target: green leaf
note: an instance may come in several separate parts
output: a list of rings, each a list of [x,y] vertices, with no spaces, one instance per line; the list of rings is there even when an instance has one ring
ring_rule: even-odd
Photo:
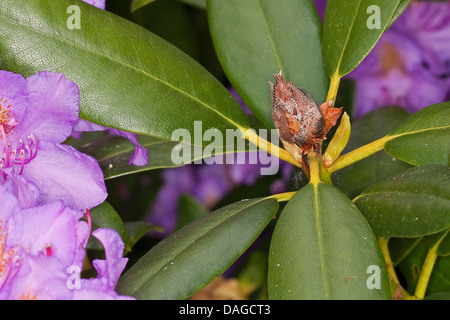
[[[368,220],[377,235],[384,237],[405,237],[409,238],[432,234],[450,228],[450,172],[447,166],[424,166],[409,169],[374,184],[353,200],[358,207]]]
[[[179,230],[160,242],[147,253],[121,277],[116,290],[122,294],[131,295],[139,299],[159,299],[163,300],[186,299],[218,276],[238,258],[258,236],[274,216],[278,208],[278,202],[268,197],[241,201],[215,211]]]
[[[415,113],[394,129],[387,136],[390,140],[385,143],[385,151],[389,154],[403,161],[416,165],[429,165],[431,164],[448,165],[448,159],[450,151],[450,118],[449,114],[450,102],[446,102],[424,108]]]
[[[206,8],[206,0],[178,0],[181,2],[190,5],[199,9],[201,9],[205,10]]]
[[[116,136],[104,136],[77,148],[82,152],[90,155],[96,158],[104,174],[105,179],[111,179],[130,174],[151,170],[177,167],[203,159],[212,155],[218,155],[230,153],[243,152],[247,150],[248,144],[243,140],[238,140],[233,148],[218,148],[214,150],[213,145],[204,148],[186,143],[179,142],[148,136],[139,136],[139,143],[148,150],[149,156],[148,163],[144,166],[139,166],[129,165],[129,157],[134,154],[135,146],[129,140]],[[172,157],[173,150],[180,150],[176,152],[176,158],[181,157],[187,161],[180,163]]]
[[[178,204],[178,219],[176,229],[177,230],[200,218],[208,213],[207,209],[196,199],[192,196],[188,194],[183,194],[180,198]]]
[[[71,0],[40,0],[36,1],[18,0],[3,0],[0,4],[0,22],[2,29],[0,36],[0,53],[3,68],[29,76],[41,70],[49,70],[63,73],[80,87],[80,117],[102,125],[132,132],[155,136],[171,140],[173,131],[184,127],[192,134],[195,120],[202,121],[202,129],[216,128],[222,132],[226,129],[248,128],[248,121],[242,109],[225,87],[200,65],[180,50],[140,26],[106,11],[100,10],[81,1],[75,2],[80,11],[80,29],[68,29],[77,13],[67,13],[68,8],[75,3]]]
[[[405,284],[404,287],[410,294],[414,295],[414,293],[422,268],[424,262],[429,249],[428,245],[423,241],[419,241],[414,247],[412,251],[399,263],[396,267],[400,274]]]
[[[450,300],[450,292],[438,292],[434,293],[425,297],[425,300]]]
[[[450,292],[450,256],[439,256],[436,260],[430,280],[427,289],[427,295],[434,294],[440,292]]]
[[[148,232],[153,230],[162,232],[163,230],[164,229],[160,227],[149,223],[144,221],[133,221],[129,222],[125,222],[125,226],[128,236],[130,249],[132,249],[137,242]]]
[[[133,0],[131,4],[131,12],[134,12],[139,9],[157,0]]]
[[[438,255],[443,256],[449,256],[450,254],[450,233],[448,233],[444,239],[443,239],[438,248],[437,253]]]
[[[411,0],[401,0],[390,22],[388,28],[395,22],[407,7],[410,4]]]
[[[425,238],[430,249],[439,241],[440,241],[439,245],[436,251],[436,253],[440,256],[446,256],[450,255],[450,229],[446,230],[426,237]]]
[[[131,4],[131,12],[134,12],[153,2],[157,1],[155,0],[133,0]],[[200,9],[206,9],[206,0],[179,0],[180,2],[196,7]],[[168,0],[163,0],[166,1]]]
[[[389,27],[390,23],[396,19],[405,7],[405,1],[399,0],[373,0],[369,2],[364,0],[350,0],[346,1],[328,1],[324,21],[322,40],[326,74],[330,77],[334,76],[341,77],[353,70],[367,55],[375,45],[385,30]],[[378,19],[379,25],[372,24]],[[373,25],[376,28],[368,28]],[[377,11],[372,11],[374,7]]]
[[[90,214],[92,222],[92,230],[95,230],[99,228],[108,228],[113,229],[118,232],[124,243],[125,247],[125,252],[130,250],[131,248],[128,235],[123,221],[119,215],[115,210],[107,201],[98,206],[90,210]],[[104,248],[99,241],[94,237],[90,237],[88,242],[87,249],[94,249],[101,250]]]
[[[344,194],[334,187],[319,182],[317,186],[309,184],[296,193],[283,210],[276,224],[270,248],[268,282],[270,299],[390,299],[390,291],[385,263],[375,236],[369,225],[357,208]],[[378,289],[371,287],[377,277]],[[379,274],[374,273],[375,268]]]
[[[269,81],[274,82],[274,75],[282,70],[284,78],[288,81],[293,81],[295,85],[304,89],[319,103],[325,101],[328,83],[323,68],[320,37],[321,31],[321,23],[312,1],[285,0],[281,1],[265,0],[207,0],[207,9],[211,33],[219,59],[230,81],[243,100],[258,118],[269,128],[273,128],[272,111],[272,98]]]
[[[412,252],[417,245],[423,240],[423,236],[418,238],[389,238],[389,250],[392,261],[394,266],[396,266],[401,263],[401,262],[408,254]]]
[[[410,294],[414,294],[415,289],[427,255],[431,245],[425,241],[420,241],[414,248],[410,254],[406,256],[404,260],[399,264],[397,269],[399,270],[406,284],[406,288]],[[437,258],[432,271],[427,288],[426,295],[426,299],[436,299],[431,296],[432,294],[450,291],[450,256],[439,256]]]
[[[333,174],[333,179],[335,185],[349,197],[352,198],[356,196],[371,185],[391,175],[410,167],[410,165],[388,155],[384,152],[379,152],[340,170]],[[384,107],[371,112],[358,119],[352,126],[351,135],[343,154],[367,144],[384,136],[409,115],[405,109],[397,107]]]

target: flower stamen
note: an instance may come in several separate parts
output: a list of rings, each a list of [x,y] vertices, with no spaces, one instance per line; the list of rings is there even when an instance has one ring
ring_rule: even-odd
[[[0,123],[0,131],[5,147],[6,159],[6,163],[3,164],[7,167],[11,166],[10,165],[10,158],[8,144],[7,140],[6,135],[5,129],[3,123]]]

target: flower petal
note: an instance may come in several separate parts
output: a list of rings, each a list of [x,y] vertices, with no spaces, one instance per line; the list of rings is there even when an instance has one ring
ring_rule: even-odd
[[[135,145],[135,151],[133,155],[129,158],[129,165],[144,166],[148,163],[148,150],[142,146],[140,144],[138,140],[137,139],[137,134],[132,133],[119,130],[115,129],[111,129],[107,130],[109,134],[121,136],[127,139]]]
[[[83,1],[96,7],[100,9],[105,10],[105,0],[83,0]]]
[[[74,264],[74,259],[77,255],[78,250],[85,252],[81,244],[85,239],[78,239],[77,230],[77,224],[80,223],[76,217],[76,213],[64,206],[62,202],[59,201],[24,210],[23,213],[24,230],[22,240],[22,246],[27,247],[27,251],[31,254],[38,256],[42,255],[54,258],[58,260],[64,265],[69,265]]]
[[[79,90],[77,85],[68,79],[62,74],[43,71],[31,76],[26,79],[28,94],[29,106],[24,120],[20,127],[15,130],[14,136],[11,140],[25,139],[28,135],[32,134],[39,140],[46,140],[61,143],[65,141],[70,135],[78,119],[79,107]]]
[[[106,127],[93,123],[83,119],[79,119],[74,128],[72,133],[72,137],[79,139],[82,132],[105,131],[109,134],[113,135],[117,135],[123,137],[127,139],[135,145],[135,151],[133,155],[129,159],[129,165],[144,166],[148,163],[148,150],[142,146],[137,139],[137,134],[124,131],[116,129]]]
[[[34,206],[38,203],[39,195],[39,188],[32,182],[22,176],[18,175],[12,169],[8,168],[4,170],[7,175],[5,185],[9,190],[13,194],[17,197],[21,208],[29,208]]]
[[[2,291],[0,298],[10,300],[41,300],[72,299],[73,295],[73,291],[68,289],[67,284],[68,275],[64,271],[64,267],[58,260],[45,257],[38,257],[28,254],[24,254],[21,262],[20,271],[16,274],[14,278]]]
[[[106,260],[101,260],[97,259],[93,261],[93,265],[98,273],[98,278],[102,278],[105,279],[107,284],[110,289],[114,289],[121,274],[125,267],[128,260],[127,258],[123,258],[124,243],[118,233],[114,229],[100,228],[91,233],[103,244]]]
[[[18,124],[24,119],[28,107],[28,103],[26,87],[26,80],[22,75],[7,71],[0,70],[0,123],[4,125],[7,134]]]
[[[80,210],[89,209],[104,202],[107,196],[106,187],[104,181],[103,173],[95,159],[82,153],[70,146],[66,145],[57,145],[53,143],[45,141],[40,141],[39,150],[35,159],[25,166],[23,176],[34,182],[40,190],[40,201],[45,202],[57,200],[61,200],[69,207],[75,210]]]

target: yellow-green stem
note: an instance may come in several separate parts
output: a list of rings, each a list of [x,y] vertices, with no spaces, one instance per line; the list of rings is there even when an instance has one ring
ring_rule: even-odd
[[[293,192],[287,192],[273,195],[268,197],[269,198],[273,198],[277,200],[279,202],[284,202],[288,201],[294,196],[296,192],[295,191]]]
[[[386,136],[354,150],[343,155],[337,158],[336,161],[326,170],[330,173],[332,173],[343,168],[363,159],[383,149],[386,142],[393,138]]]
[[[331,75],[329,90],[328,89],[327,100],[325,101],[329,101],[332,100],[332,106],[334,107],[335,102],[339,86],[341,77],[339,75],[335,74],[332,77]]]
[[[292,155],[285,150],[271,143],[257,135],[253,130],[247,129],[240,127],[239,129],[242,131],[246,139],[251,143],[255,145],[259,148],[285,161],[294,165],[295,166],[303,169],[300,163],[295,160]]]
[[[395,270],[395,268],[390,255],[388,244],[389,238],[379,237],[378,240],[381,250],[385,260],[388,273],[390,280],[394,282],[396,289],[394,295],[396,296],[392,298],[399,300],[406,300],[411,299],[410,295],[401,285]]]
[[[433,270],[436,260],[438,256],[437,251],[442,240],[447,236],[448,230],[444,234],[435,244],[429,251],[427,255],[420,274],[416,288],[415,293],[415,297],[420,300],[424,298],[427,289],[431,274]]]
[[[320,169],[321,157],[314,151],[308,154],[308,160],[310,172],[310,181],[313,185],[317,185],[321,180],[320,173]]]

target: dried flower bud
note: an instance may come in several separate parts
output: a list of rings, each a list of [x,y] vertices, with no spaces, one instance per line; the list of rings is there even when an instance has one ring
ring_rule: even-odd
[[[316,145],[324,139],[328,131],[334,126],[342,111],[342,108],[332,108],[332,102],[326,102],[319,106],[316,103],[305,91],[294,86],[292,82],[286,82],[283,78],[280,70],[280,74],[275,75],[276,83],[271,85],[273,98],[272,113],[275,127],[277,128],[281,140],[290,144],[294,144],[300,147],[304,156],[312,151]]]

